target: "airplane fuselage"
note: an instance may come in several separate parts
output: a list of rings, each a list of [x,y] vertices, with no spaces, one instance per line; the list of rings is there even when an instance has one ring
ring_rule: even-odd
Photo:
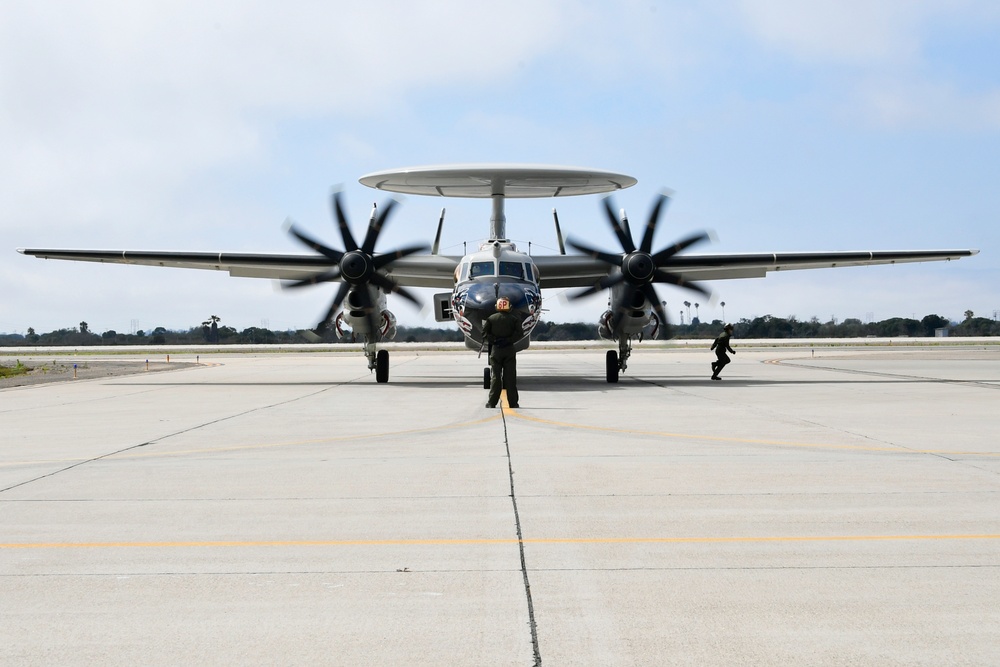
[[[483,347],[483,325],[486,319],[496,311],[495,305],[498,298],[505,297],[511,302],[511,310],[521,321],[522,335],[515,343],[515,349],[519,351],[528,347],[532,330],[540,320],[542,302],[537,268],[529,255],[518,251],[513,243],[505,240],[491,240],[482,244],[477,252],[465,255],[456,270],[456,281],[451,300],[451,314],[464,336],[466,346],[477,351]]]

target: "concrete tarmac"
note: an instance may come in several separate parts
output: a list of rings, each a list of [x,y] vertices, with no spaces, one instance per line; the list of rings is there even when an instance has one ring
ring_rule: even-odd
[[[1000,347],[755,349],[734,341],[737,354],[719,382],[711,382],[708,350],[637,350],[618,385],[605,383],[603,350],[529,351],[519,355],[521,409],[486,410],[481,361],[468,352],[392,351],[391,383],[378,386],[359,353],[201,354],[200,364],[170,371],[0,389],[0,664],[520,665],[997,665],[1000,655]]]

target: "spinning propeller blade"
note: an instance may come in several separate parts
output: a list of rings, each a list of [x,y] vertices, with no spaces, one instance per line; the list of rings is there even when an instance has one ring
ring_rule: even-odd
[[[622,248],[620,253],[599,250],[570,239],[567,243],[577,250],[613,267],[608,274],[591,287],[569,296],[573,299],[582,298],[622,283],[631,287],[620,302],[616,304],[617,315],[638,308],[643,299],[648,302],[664,325],[668,325],[668,319],[652,283],[668,283],[710,297],[711,293],[700,284],[684,280],[681,275],[671,271],[671,258],[694,245],[711,238],[706,232],[695,233],[656,253],[652,251],[653,238],[662,213],[671,198],[667,194],[662,194],[657,197],[651,210],[639,247],[635,246],[624,211],[620,222],[613,209],[610,196],[603,200],[603,207],[610,224]]]
[[[317,333],[328,327],[351,292],[357,293],[357,301],[353,303],[366,313],[372,331],[377,330],[379,313],[374,312],[375,308],[368,287],[373,286],[387,292],[395,293],[420,306],[418,298],[412,293],[397,284],[381,271],[390,267],[398,259],[427,249],[427,245],[414,245],[375,255],[374,249],[383,228],[396,203],[393,199],[380,210],[374,208],[363,242],[359,247],[352,233],[342,204],[340,191],[332,195],[332,210],[340,232],[345,250],[341,251],[324,245],[298,229],[291,222],[287,226],[287,231],[300,242],[333,262],[335,266],[303,279],[284,283],[282,287],[294,289],[332,281],[342,281],[330,306],[316,328]]]

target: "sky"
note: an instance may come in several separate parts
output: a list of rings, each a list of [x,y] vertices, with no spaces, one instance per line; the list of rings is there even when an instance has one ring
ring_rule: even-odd
[[[711,282],[712,301],[667,285],[656,288],[675,322],[688,317],[683,300],[705,321],[763,316],[875,321],[896,317],[1000,317],[1000,5],[990,0],[718,0],[714,2],[542,0],[330,3],[285,1],[43,2],[9,0],[0,5],[0,333],[44,332],[87,322],[92,332],[188,328],[216,314],[224,325],[282,330],[313,327],[334,295],[335,284],[287,292],[269,280],[233,278],[222,272],[48,261],[20,255],[16,248],[54,248],[309,253],[282,229],[289,218],[316,237],[340,246],[328,203],[332,188],[341,188],[357,236],[375,203],[388,196],[357,183],[369,172],[419,165],[500,162],[586,167],[628,174],[639,184],[616,194],[614,203],[642,222],[657,194],[667,187],[675,193],[656,234],[656,250],[695,230],[711,230],[717,239],[688,253],[976,248],[982,254],[955,262],[789,272],[758,279]],[[557,247],[551,212],[555,205],[565,234],[594,246],[617,250],[598,196],[507,201],[507,233],[521,248],[548,255]],[[383,232],[378,251],[432,239],[442,206],[447,209],[441,252],[458,255],[488,236],[489,201],[406,196]],[[602,296],[571,302],[562,290],[544,292],[548,321],[594,322],[607,305]],[[429,290],[419,290],[426,308],[390,296],[390,307],[404,326],[435,326]]]

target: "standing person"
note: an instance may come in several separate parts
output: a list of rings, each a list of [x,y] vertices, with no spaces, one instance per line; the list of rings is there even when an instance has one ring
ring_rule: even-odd
[[[486,319],[483,329],[484,339],[490,346],[489,358],[491,371],[489,397],[486,408],[495,408],[500,398],[501,389],[506,389],[508,402],[510,408],[519,408],[518,399],[515,342],[523,332],[519,318],[510,312],[511,304],[507,298],[502,297],[496,300],[496,312]]]
[[[733,326],[726,323],[723,334],[716,338],[712,344],[711,349],[716,351],[717,360],[711,364],[713,373],[711,377],[712,380],[721,380],[719,374],[723,368],[731,361],[725,352],[727,351],[735,355],[735,351],[730,347],[730,341],[733,330]]]

